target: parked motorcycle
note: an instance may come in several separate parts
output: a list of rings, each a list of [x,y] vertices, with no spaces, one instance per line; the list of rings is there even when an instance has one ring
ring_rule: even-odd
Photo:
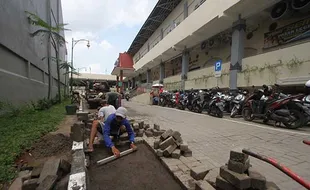
[[[209,104],[208,114],[211,115],[217,116],[217,117],[221,118],[223,117],[224,105],[222,101],[221,102],[220,94],[216,94],[212,99]]]
[[[234,97],[235,98],[231,101],[231,105],[232,109],[230,113],[230,117],[233,118],[237,115],[241,115],[242,114],[242,110],[244,102],[248,93],[249,92],[245,90],[243,91],[239,91],[238,95]]]
[[[243,118],[247,121],[251,121],[257,118],[262,119],[265,123],[270,120],[274,120],[276,125],[283,123],[287,128],[294,129],[299,128],[303,126],[306,118],[303,112],[304,109],[301,103],[293,100],[299,99],[304,95],[285,96],[279,93],[277,94],[272,94],[271,90],[265,85],[263,85],[264,91],[259,90],[248,98],[245,102],[244,107],[242,111]]]
[[[129,93],[127,93],[125,94],[125,98],[128,102],[130,98]]]

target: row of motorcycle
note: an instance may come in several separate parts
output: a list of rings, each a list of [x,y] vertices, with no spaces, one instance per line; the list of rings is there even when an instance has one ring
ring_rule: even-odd
[[[279,127],[284,126],[291,129],[296,129],[305,126],[310,120],[310,95],[301,94],[293,95],[282,93],[279,85],[275,84],[273,88],[270,86],[264,85],[260,88],[256,88],[250,89],[251,93],[247,90],[240,90],[233,92],[222,92],[218,87],[206,90],[175,91],[171,92],[165,91],[159,95],[159,101],[157,105],[177,108],[183,110],[187,109],[192,112],[201,113],[204,111],[213,116],[223,118],[224,112],[229,113],[231,118],[241,115],[246,121],[261,120],[266,124],[270,121],[274,121],[274,125]]]

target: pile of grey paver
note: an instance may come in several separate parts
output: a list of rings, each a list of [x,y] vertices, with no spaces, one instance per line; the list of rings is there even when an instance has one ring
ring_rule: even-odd
[[[251,167],[250,162],[249,156],[243,153],[236,151],[230,151],[230,157],[228,163],[224,166],[220,167],[220,172],[216,179],[216,187],[225,190],[236,190],[234,189],[241,190],[247,189],[264,190],[275,190],[280,189],[272,182],[267,182],[265,176],[256,171]]]
[[[43,190],[55,188],[58,189],[67,189],[69,178],[68,173],[70,173],[71,168],[71,164],[65,160],[61,159],[53,158],[49,158],[43,165],[39,165],[31,168],[31,170],[24,170],[19,173],[18,178],[14,181],[20,181],[20,183],[18,183],[14,182],[14,183],[10,189],[14,189],[31,190],[35,189],[38,190]]]
[[[187,143],[183,141],[180,132],[169,129],[168,130],[160,129],[160,127],[158,124],[154,124],[153,129],[149,124],[145,124],[144,121],[140,121],[142,122],[134,122],[132,123],[132,127],[137,137],[143,137],[144,135],[147,137],[154,137],[155,139],[153,148],[156,150],[156,154],[160,157],[170,157],[174,158],[179,159],[182,154],[185,157],[190,157],[192,156],[192,152],[189,148]]]

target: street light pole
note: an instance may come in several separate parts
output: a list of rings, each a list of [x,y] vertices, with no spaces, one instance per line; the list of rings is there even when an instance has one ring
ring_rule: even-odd
[[[73,90],[73,67],[74,69],[73,64],[73,54],[74,46],[79,42],[84,41],[88,42],[87,45],[88,49],[90,47],[90,43],[89,40],[85,39],[74,40],[74,38],[72,38],[72,42],[71,57],[71,75],[70,73],[71,77],[71,86],[70,90],[72,94]]]

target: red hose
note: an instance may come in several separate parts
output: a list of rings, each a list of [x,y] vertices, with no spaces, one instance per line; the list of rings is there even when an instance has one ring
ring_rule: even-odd
[[[266,162],[272,165],[290,177],[307,189],[310,190],[310,183],[305,181],[305,180],[292,171],[290,169],[276,161],[275,159],[271,158],[269,158],[266,156],[249,151],[251,150],[243,149],[242,152],[246,154],[254,157],[261,160]]]
[[[310,145],[310,141],[306,140],[304,140],[303,143],[309,145]]]

